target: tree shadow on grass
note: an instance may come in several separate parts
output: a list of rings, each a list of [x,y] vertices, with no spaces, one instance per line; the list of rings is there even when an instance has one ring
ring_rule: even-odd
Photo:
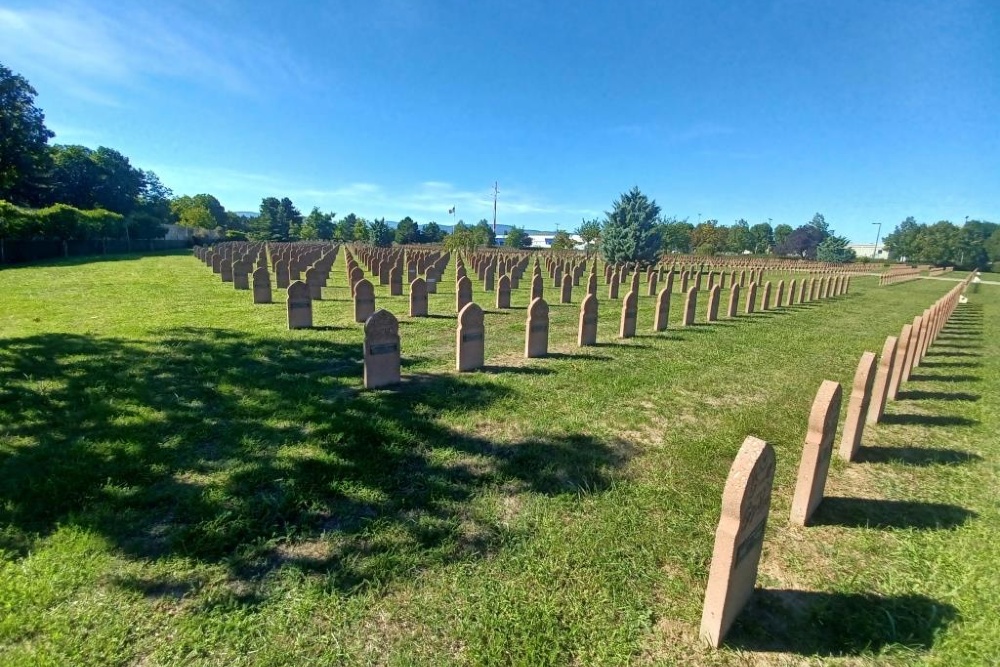
[[[903,400],[928,400],[977,402],[981,399],[981,395],[964,392],[945,392],[914,390],[898,391],[896,399]]]
[[[920,368],[926,368],[930,369],[937,368],[977,368],[982,367],[983,363],[978,361],[970,362],[957,361],[953,362],[945,361],[936,361],[925,359],[920,362]]]
[[[511,443],[493,442],[488,434],[457,431],[441,424],[442,415],[485,408],[512,398],[513,390],[495,381],[451,375],[405,375],[402,384],[381,391],[361,391],[361,345],[321,340],[251,336],[209,329],[182,328],[165,331],[157,341],[136,341],[52,333],[0,342],[0,521],[4,526],[0,547],[23,557],[37,540],[68,524],[100,533],[123,555],[138,559],[184,558],[225,566],[234,580],[253,584],[275,569],[307,562],[332,585],[346,592],[411,574],[415,569],[482,556],[500,547],[511,531],[484,503],[473,502],[483,493],[560,495],[602,491],[631,453],[624,443],[608,443],[580,435]],[[176,582],[134,582],[153,591],[176,591]]]
[[[963,451],[940,448],[930,448],[914,446],[892,447],[864,446],[859,449],[855,460],[860,463],[882,463],[901,464],[913,466],[957,465],[981,461],[982,457],[976,454]]]
[[[960,618],[957,609],[951,605],[920,595],[882,596],[874,594],[763,589],[756,591],[736,622],[725,642],[727,647],[751,651],[791,653],[810,656],[858,656],[880,652],[892,646],[897,646],[925,652],[932,647],[936,636],[946,627]]]
[[[925,426],[948,426],[952,427],[973,426],[979,424],[978,420],[956,415],[935,415],[900,413],[886,413],[880,421],[885,424],[896,425]]]
[[[912,374],[909,378],[909,382],[934,382],[951,383],[978,382],[981,378],[977,375],[963,374],[954,374],[950,375],[946,374],[941,375],[923,374]]]
[[[815,526],[827,525],[832,526],[927,530],[936,529],[953,529],[978,516],[975,512],[955,505],[914,501],[900,501],[860,498],[825,497],[810,520],[810,525]]]

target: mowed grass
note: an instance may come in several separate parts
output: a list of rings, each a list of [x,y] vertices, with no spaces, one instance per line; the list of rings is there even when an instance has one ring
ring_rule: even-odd
[[[845,409],[857,362],[956,283],[925,279],[879,289],[875,277],[854,278],[849,296],[683,329],[678,327],[684,296],[674,293],[669,331],[652,334],[653,298],[640,296],[638,338],[616,341],[621,301],[609,301],[601,278],[599,347],[575,347],[581,286],[566,306],[546,279],[552,324],[549,359],[523,360],[526,279],[508,311],[499,311],[474,277],[475,300],[486,309],[486,371],[454,373],[454,265],[449,267],[427,319],[408,319],[406,300],[377,287],[377,304],[400,316],[405,381],[396,389],[361,390],[361,325],[353,323],[341,253],[314,314],[315,330],[287,331],[283,303],[256,306],[192,257],[178,254],[8,269],[0,279],[0,664],[121,664],[539,665],[660,664],[989,664],[1000,661],[998,463],[1000,290],[984,285],[957,314],[880,425],[866,430],[861,462],[832,465],[828,496],[812,528],[790,528],[786,520],[809,408],[823,378],[843,383]],[[724,480],[735,453],[748,433],[770,441],[778,453],[776,484],[757,593],[721,651],[702,648],[696,636]],[[703,323],[707,294],[701,293],[697,320]]]

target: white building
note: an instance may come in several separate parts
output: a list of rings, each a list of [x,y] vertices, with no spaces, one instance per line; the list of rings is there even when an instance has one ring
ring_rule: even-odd
[[[869,243],[853,243],[846,246],[855,252],[858,258],[867,257],[882,260],[888,260],[888,254],[882,244],[878,244],[877,257],[875,253],[875,244]]]

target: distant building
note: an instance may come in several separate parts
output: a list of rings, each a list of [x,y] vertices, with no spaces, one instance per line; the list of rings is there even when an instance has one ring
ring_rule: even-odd
[[[883,246],[879,243],[877,257],[875,253],[875,244],[855,243],[853,244],[848,244],[848,248],[854,251],[858,258],[864,257],[882,260],[888,260],[888,255]]]
[[[554,232],[545,232],[543,233],[537,233],[528,235],[532,242],[531,249],[544,249],[551,248],[552,242],[554,238]],[[576,250],[582,250],[586,248],[581,237],[574,234],[570,237],[576,244]],[[496,239],[497,245],[503,246],[507,235],[497,235]]]

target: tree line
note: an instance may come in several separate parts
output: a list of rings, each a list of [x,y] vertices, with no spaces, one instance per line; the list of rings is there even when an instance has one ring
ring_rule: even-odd
[[[891,260],[942,266],[950,265],[963,269],[986,269],[993,263],[1000,261],[1000,224],[977,220],[967,220],[961,227],[949,221],[941,221],[931,224],[919,223],[911,216],[902,221],[884,240],[884,246]]]

